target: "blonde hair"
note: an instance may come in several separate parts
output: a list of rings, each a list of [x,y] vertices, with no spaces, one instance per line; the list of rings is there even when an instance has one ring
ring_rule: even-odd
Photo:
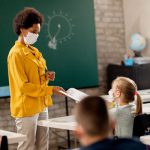
[[[135,102],[136,106],[135,115],[143,114],[142,113],[142,101],[140,96],[138,92],[137,91],[137,87],[136,83],[132,80],[128,78],[124,77],[118,77],[113,81],[112,85],[113,84],[115,83],[118,89],[123,93],[124,99],[122,100],[127,103],[136,101]]]

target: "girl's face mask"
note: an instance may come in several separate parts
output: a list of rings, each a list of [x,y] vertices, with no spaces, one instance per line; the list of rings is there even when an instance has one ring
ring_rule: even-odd
[[[108,93],[109,97],[112,99],[114,99],[113,92],[111,88]]]
[[[120,91],[115,84],[112,86],[112,90],[111,88],[108,93],[111,99],[116,100],[121,96],[121,92]]]

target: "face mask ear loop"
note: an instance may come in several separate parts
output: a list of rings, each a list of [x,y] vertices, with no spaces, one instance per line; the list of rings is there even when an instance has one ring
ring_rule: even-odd
[[[26,35],[25,37],[22,31],[21,32],[23,39],[23,40],[27,47],[28,47],[28,44],[25,43],[25,39]]]
[[[23,37],[25,37],[23,33],[23,29],[20,29],[20,31]]]

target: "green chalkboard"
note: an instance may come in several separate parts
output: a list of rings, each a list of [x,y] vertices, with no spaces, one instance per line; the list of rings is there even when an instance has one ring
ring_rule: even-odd
[[[98,85],[98,72],[96,50],[96,40],[94,19],[94,15],[93,0],[11,0],[0,0],[0,74],[0,86],[8,86],[7,63],[7,56],[11,47],[13,46],[15,41],[16,41],[17,37],[13,31],[12,25],[13,19],[17,12],[18,12],[25,7],[33,7],[39,10],[43,14],[45,18],[45,22],[42,27],[40,35],[38,41],[35,45],[42,53],[47,62],[48,69],[56,72],[56,81],[53,83],[52,81],[50,84],[63,86],[66,89],[71,87],[80,88],[90,87]]]

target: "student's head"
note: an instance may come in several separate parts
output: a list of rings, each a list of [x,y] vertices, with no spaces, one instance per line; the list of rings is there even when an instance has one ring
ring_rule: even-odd
[[[26,36],[31,36],[32,39],[33,36],[37,38],[38,36],[39,31],[40,33],[40,29],[44,19],[41,13],[36,10],[37,9],[26,7],[28,8],[25,8],[16,15],[13,22],[13,25],[15,33],[19,36],[28,37]],[[28,40],[27,38],[26,40]],[[30,45],[30,42],[29,43]]]
[[[137,87],[136,83],[132,80],[128,78],[124,77],[117,77],[112,83],[112,90],[111,88],[113,95],[113,96],[116,101],[126,103],[124,104],[130,103],[135,101],[136,103],[136,113],[135,111],[136,115],[143,113],[142,112],[142,102],[140,96],[137,91]]]
[[[88,143],[87,139],[99,140],[103,139],[108,137],[110,130],[110,124],[109,117],[106,104],[104,100],[102,98],[95,96],[90,96],[85,98],[78,103],[75,108],[75,116],[77,124],[76,129],[76,134],[80,141],[82,145],[87,145]]]

